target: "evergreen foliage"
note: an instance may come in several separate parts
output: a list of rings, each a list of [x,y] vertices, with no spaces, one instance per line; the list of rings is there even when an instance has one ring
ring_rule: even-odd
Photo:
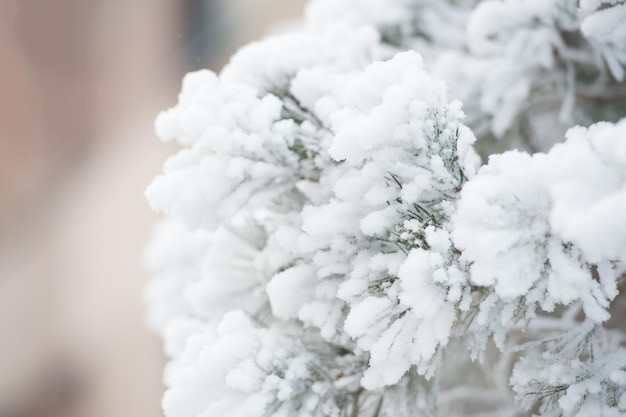
[[[165,372],[164,410],[167,417],[369,417],[478,416],[609,417],[626,415],[626,305],[620,294],[626,274],[626,118],[626,13],[623,0],[517,0],[312,0],[299,31],[266,38],[241,49],[219,75],[206,70],[186,75],[178,104],[157,117],[156,132],[165,141],[176,140],[182,147],[145,191],[151,206],[167,214],[145,256],[155,278],[146,291],[151,326],[163,336],[170,361]]]

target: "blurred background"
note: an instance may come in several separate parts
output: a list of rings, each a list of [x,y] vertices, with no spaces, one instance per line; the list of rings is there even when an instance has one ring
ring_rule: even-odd
[[[183,73],[202,68],[220,69],[237,48],[263,35],[272,25],[301,16],[304,0],[0,0],[0,417],[161,417],[160,398],[163,390],[161,376],[164,363],[160,341],[146,330],[141,292],[147,277],[141,266],[141,254],[157,216],[151,213],[143,196],[144,188],[161,169],[162,162],[177,148],[159,143],[153,132],[153,119],[159,111],[175,104]]]

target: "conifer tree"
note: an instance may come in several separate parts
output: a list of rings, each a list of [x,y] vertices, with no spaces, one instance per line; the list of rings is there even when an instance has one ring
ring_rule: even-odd
[[[167,214],[146,251],[146,262],[156,276],[146,290],[149,324],[163,337],[168,360],[163,410],[167,417],[367,417],[478,416],[609,417],[626,415],[626,306],[622,293],[626,267],[626,101],[626,4],[619,0],[443,0],[311,0],[299,29],[242,47],[219,74],[206,70],[186,75],[177,105],[157,116],[156,129],[160,138],[182,146],[145,191],[152,208]]]

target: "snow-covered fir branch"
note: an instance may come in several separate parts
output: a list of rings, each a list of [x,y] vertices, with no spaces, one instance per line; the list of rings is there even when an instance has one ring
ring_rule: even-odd
[[[146,253],[146,263],[155,276],[146,291],[149,325],[162,335],[170,361],[165,372],[164,410],[167,417],[323,417],[516,416],[526,415],[582,417],[626,415],[626,330],[623,323],[626,305],[620,294],[626,274],[626,118],[626,60],[623,1],[527,0],[312,0],[299,31],[267,38],[242,48],[219,74],[204,70],[185,76],[178,104],[157,116],[156,131],[163,141],[177,141],[181,147],[145,191],[152,208],[166,214]]]

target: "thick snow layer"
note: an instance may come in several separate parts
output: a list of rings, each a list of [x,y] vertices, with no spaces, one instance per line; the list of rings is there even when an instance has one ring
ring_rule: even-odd
[[[166,417],[335,417],[354,415],[389,417],[431,415],[435,409],[452,416],[465,406],[448,408],[436,396],[484,401],[491,415],[519,415],[506,388],[491,388],[509,380],[523,408],[541,406],[545,416],[588,417],[626,412],[626,364],[619,340],[602,330],[626,267],[626,228],[622,213],[626,200],[626,122],[570,129],[563,144],[533,156],[516,150],[493,156],[483,168],[473,146],[511,148],[513,143],[530,150],[561,141],[574,120],[614,119],[623,112],[621,91],[626,53],[618,46],[623,0],[587,0],[578,5],[577,0],[367,0],[312,0],[301,31],[272,37],[242,48],[219,75],[204,70],[185,76],[177,105],[157,116],[156,131],[163,141],[177,141],[181,147],[145,192],[151,205],[171,218],[161,228],[145,257],[156,278],[146,291],[151,325],[163,336],[170,361],[164,376],[168,389],[163,401]],[[473,359],[489,356],[487,364],[465,364],[457,351],[469,343]],[[480,373],[495,378],[486,387],[473,380]],[[485,349],[491,338],[502,355]],[[453,385],[439,384],[453,374]]]
[[[616,124],[603,123],[591,126],[589,129],[579,128],[572,129],[568,134],[566,143],[556,147],[549,153],[553,156],[560,179],[551,188],[554,204],[551,214],[551,221],[553,229],[567,240],[576,243],[593,262],[599,262],[604,258],[626,261],[626,222],[622,220],[626,201],[626,141],[626,119]]]
[[[445,345],[456,316],[453,302],[458,302],[465,289],[462,274],[452,272],[458,282],[451,283],[443,276],[454,269],[448,258],[451,246],[439,222],[444,222],[456,189],[463,179],[473,175],[477,159],[471,148],[475,138],[460,121],[464,116],[458,102],[447,102],[445,83],[425,73],[417,53],[402,53],[388,61],[374,63],[364,71],[347,80],[335,96],[337,110],[329,116],[335,134],[329,150],[331,156],[345,167],[343,174],[337,177],[333,187],[334,197],[326,204],[303,210],[303,248],[312,253],[319,277],[326,280],[343,273],[350,278],[339,287],[339,295],[350,306],[343,329],[358,342],[358,346],[370,353],[370,367],[361,382],[368,388],[395,384],[415,364],[420,373],[430,375],[432,361],[439,347]],[[438,268],[422,270],[403,263],[413,247],[431,248],[437,252],[430,254],[440,262]],[[415,300],[420,292],[432,295],[432,310],[424,311],[426,305]],[[312,317],[310,306],[320,306],[319,302],[309,302],[305,307],[304,319]],[[440,269],[438,283],[428,274]]]
[[[494,156],[463,189],[453,228],[453,242],[463,253],[461,257],[471,264],[471,281],[477,285],[491,287],[505,304],[524,298],[529,315],[534,313],[534,303],[551,312],[555,303],[568,304],[580,299],[588,317],[597,323],[609,318],[606,308],[617,293],[616,284],[621,268],[613,265],[611,260],[623,260],[624,234],[623,222],[618,212],[623,209],[624,147],[619,138],[623,137],[624,123],[616,124],[597,124],[588,129],[574,128],[568,132],[566,142],[546,154],[527,155],[516,151]]]

